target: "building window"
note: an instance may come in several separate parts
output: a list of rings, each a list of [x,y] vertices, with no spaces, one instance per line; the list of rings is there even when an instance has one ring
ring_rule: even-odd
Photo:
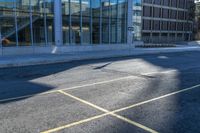
[[[64,45],[77,44],[77,45],[100,44],[100,43],[107,44],[126,43],[127,33],[127,0],[61,0],[62,5],[62,20],[63,42]],[[58,2],[55,0],[28,0],[24,1],[18,0],[11,0],[7,1],[0,1],[0,12],[4,19],[0,21],[0,32],[1,44],[4,46],[30,46],[34,45],[38,46],[51,45],[55,45],[55,41],[54,6],[54,2]],[[136,4],[142,6],[140,0],[137,0]],[[141,10],[139,10],[137,15],[141,16]],[[137,23],[141,23],[141,21]]]
[[[0,45],[4,46],[5,47],[16,46],[17,44],[16,27],[15,20],[15,12],[13,12],[13,8],[15,8],[16,4],[14,0],[10,0],[9,2],[1,2],[0,7],[0,11],[2,18],[1,16],[0,25]]]
[[[127,21],[126,21],[127,19],[126,14],[127,16],[127,11],[126,13],[127,7],[126,0],[118,0],[118,7],[117,12],[118,10],[117,15],[117,33],[116,37],[117,39],[117,43],[126,43],[126,39],[127,35],[126,32],[127,34],[126,25]]]
[[[179,31],[183,31],[183,23],[179,22],[177,24],[177,30]]]
[[[184,20],[184,11],[179,11],[178,14],[178,19],[183,20]]]
[[[169,30],[174,31],[176,31],[176,22],[170,22],[170,25]]]
[[[21,1],[23,2],[17,1],[16,5],[17,23],[17,27],[18,41],[18,45],[21,46],[31,46],[32,41],[31,38],[32,40],[31,28],[31,24],[32,24],[30,19],[31,15],[30,10],[30,5],[29,1]]]
[[[153,30],[160,30],[160,21],[154,20],[153,23]]]
[[[118,19],[117,21],[118,14],[118,10],[117,12],[118,6],[117,0],[110,0],[111,13],[111,17],[110,20],[111,18],[110,29],[110,43],[117,43],[117,27],[118,29],[117,25]]]
[[[161,0],[154,0],[153,3],[153,4],[160,5],[161,5]]]
[[[143,29],[146,30],[151,30],[151,20],[143,20]]]
[[[185,0],[179,0],[179,4],[178,7],[181,8],[185,8]]]
[[[168,22],[167,21],[163,21],[162,24],[162,30],[168,30]]]
[[[90,0],[82,0],[81,6],[82,20],[82,32],[81,36],[83,38],[81,38],[83,46],[85,44],[90,44],[91,42],[91,5]]]
[[[177,7],[177,0],[172,0],[171,3],[172,8],[173,7]]]
[[[71,41],[69,40],[71,39],[70,34],[70,23],[71,25],[70,20],[70,0],[62,0],[62,21],[63,27],[62,25],[63,35],[63,44],[66,45],[70,44]]]
[[[152,0],[143,0],[144,3],[147,3],[152,4]]]
[[[33,34],[33,43],[36,45],[45,45],[46,41],[45,34],[46,27],[44,26],[46,25],[45,22],[45,13],[44,4],[43,0],[31,0],[32,17],[32,20],[33,24],[32,22],[33,32],[32,30]]]
[[[177,15],[177,11],[175,10],[171,10],[170,13],[170,18],[172,19],[176,19]]]
[[[143,6],[143,16],[147,17],[151,17],[152,15],[152,7],[147,6]]]
[[[70,6],[71,20],[71,43],[74,44],[81,44],[81,23],[82,25],[81,20],[81,4],[80,2],[82,1],[76,0],[71,0]]]
[[[140,41],[141,39],[141,34],[142,28],[141,30],[142,26],[142,15],[141,17],[142,13],[142,7],[141,0],[133,0],[133,19],[134,33],[134,39],[132,40],[136,41]]]
[[[167,9],[163,9],[162,12],[162,17],[165,18],[169,18],[169,10]]]
[[[92,44],[100,44],[101,34],[100,35],[101,31],[101,18],[100,20],[101,14],[101,7],[100,0],[92,0],[92,7],[91,5],[92,11]]]
[[[102,36],[101,34],[102,38],[102,43],[105,44],[109,44],[110,36],[109,32],[110,34],[110,4],[109,0],[103,0],[101,1],[102,11]]]
[[[154,7],[153,10],[153,15],[155,18],[159,18],[160,17],[161,9],[159,8]]]
[[[165,6],[169,6],[170,2],[170,0],[163,0],[163,3],[161,3]]]
[[[47,31],[46,29],[47,35],[47,44],[50,45],[55,45],[55,39],[54,35],[55,37],[54,28],[54,0],[44,0],[45,4],[46,20],[46,27]]]

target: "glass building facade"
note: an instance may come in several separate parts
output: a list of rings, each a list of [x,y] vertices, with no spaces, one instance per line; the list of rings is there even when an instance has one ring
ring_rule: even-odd
[[[132,21],[133,21],[134,32],[133,37],[133,41],[141,41],[142,36],[141,38],[142,24],[142,0],[133,0],[133,17]]]
[[[109,44],[126,43],[126,30],[127,4],[126,0],[62,0],[62,21],[63,41],[64,45],[72,45],[105,44]]]
[[[195,40],[200,40],[200,0],[195,0],[195,12],[194,13],[195,17],[194,32],[195,36],[194,37]]]
[[[84,46],[89,45],[93,46],[103,44],[107,45],[110,44],[132,44],[137,42],[135,41],[142,41],[147,43],[159,41],[159,43],[169,41],[167,42],[184,41],[191,40],[193,24],[189,8],[193,1],[194,0],[178,0],[178,4],[175,0],[0,0],[0,46],[6,47],[35,46]]]
[[[14,46],[24,46],[39,45],[54,44],[54,11],[53,0],[0,0],[0,19],[1,17],[0,26],[0,31],[1,45],[5,47]]]
[[[0,0],[0,45],[4,47],[25,46],[37,46],[56,45],[56,33],[58,26],[56,23],[57,22],[56,11],[59,7],[55,6],[56,2],[60,2],[60,7],[63,10],[60,12],[61,24],[60,22],[62,37],[60,40],[62,45],[87,45],[110,44],[125,44],[127,41],[127,0]]]

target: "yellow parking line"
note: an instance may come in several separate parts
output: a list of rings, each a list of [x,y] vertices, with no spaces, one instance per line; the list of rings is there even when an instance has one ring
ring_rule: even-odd
[[[109,115],[109,113],[106,113],[92,117],[82,120],[72,123],[67,125],[61,126],[57,128],[51,129],[47,131],[41,132],[42,133],[51,133],[59,131],[64,129],[69,128],[73,126],[74,126],[84,123],[94,120],[101,118],[105,116]]]
[[[3,102],[11,101],[16,100],[27,98],[35,96],[39,96],[44,95],[55,93],[58,91],[56,90],[52,90],[54,91],[48,91],[43,93],[37,94],[28,95],[17,97],[9,98],[0,100],[0,103]]]
[[[77,86],[66,88],[62,89],[58,89],[60,90],[64,90],[63,91],[67,90],[71,90],[80,88],[87,87],[91,86],[104,84],[112,82],[119,81],[121,80],[134,78],[136,76],[125,76],[127,77],[123,77],[110,80],[103,81],[94,83],[88,84]],[[26,98],[32,97],[34,96],[38,96],[39,94],[39,96],[48,94],[55,93],[57,90],[52,90],[54,91],[48,91],[43,93],[37,94],[26,95],[24,96],[16,97],[5,99],[0,100],[0,102],[3,102],[15,100]],[[143,73],[143,75],[147,75],[157,73],[164,73],[173,71],[175,70],[167,70],[169,71],[157,72],[147,73]]]
[[[180,90],[181,91],[176,91],[162,96],[148,100],[134,104],[120,109],[113,111],[115,113],[123,111],[129,109],[139,106],[145,104],[158,100],[168,97],[174,95],[185,92],[191,90],[195,89],[199,87],[200,87],[200,84],[184,89]]]
[[[129,119],[119,115],[115,114],[114,113],[107,110],[103,108],[93,104],[89,102],[72,95],[61,90],[58,90],[59,93],[60,91],[60,93],[70,97],[76,100],[92,107],[101,111],[105,113],[105,114],[100,115],[96,116],[83,120],[73,123],[67,125],[61,126],[57,128],[52,129],[42,132],[43,133],[49,133],[56,132],[69,127],[81,124],[87,122],[103,117],[107,115],[111,115],[130,124],[143,129],[143,130],[153,133],[158,133],[158,132],[143,125],[133,121]]]
[[[62,89],[58,89],[60,90],[64,90],[63,91],[67,90],[71,90],[80,88],[92,86],[97,85],[104,84],[112,82],[119,81],[121,80],[134,78],[136,76],[125,76],[127,77],[123,77],[110,80],[103,81],[94,83],[88,84],[77,86],[66,88]],[[43,93],[37,94],[26,95],[24,96],[16,97],[5,99],[0,100],[0,102],[3,102],[15,100],[26,98],[40,95],[44,95],[54,93],[58,90],[56,90],[52,90],[54,91],[48,91]],[[176,70],[166,70],[168,71],[159,72],[143,73],[141,74],[146,75],[147,75],[159,73],[164,73],[174,71]]]
[[[110,80],[98,82],[94,83],[88,84],[77,86],[67,88],[61,89],[58,90],[64,90],[62,91],[67,90],[71,90],[80,88],[92,86],[97,85],[104,84],[108,83],[122,80],[127,79],[133,78],[135,76],[125,76],[127,77],[123,77]],[[54,91],[49,91],[42,93],[38,94],[34,94],[28,95],[17,97],[9,98],[0,100],[0,102],[5,102],[15,100],[27,98],[35,96],[38,96],[45,95],[57,92],[57,90],[52,90]]]
[[[118,109],[114,111],[109,112],[109,110],[108,112],[101,115],[99,115],[92,117],[76,122],[66,125],[53,129],[43,132],[41,133],[50,133],[54,132],[67,128],[74,126],[91,121],[97,119],[101,118],[108,115],[111,115],[123,120],[129,123],[133,123],[131,124],[136,125],[139,127],[143,127],[141,128],[143,129],[147,128],[146,127],[138,123],[135,123],[135,122],[128,119],[124,117],[120,116],[116,114],[114,114],[128,109],[129,109],[145,104],[158,100],[174,95],[188,91],[196,88],[200,87],[200,84],[193,86],[182,90],[173,92],[159,97],[155,98],[142,102],[135,104],[122,108]],[[71,95],[65,92],[64,93],[65,95],[66,93],[66,95],[71,97],[72,96],[72,98],[77,98],[75,99],[80,100],[84,102],[85,103],[89,103],[89,105],[94,105],[90,103],[74,96]],[[147,130],[150,132],[157,132],[149,128],[145,129]],[[61,89],[59,92],[63,94],[63,90],[62,92]],[[103,112],[108,110],[103,109],[102,112],[103,110]],[[98,109],[102,109],[101,107],[98,107]]]
[[[107,110],[98,106],[91,103],[82,99],[72,95],[61,90],[59,90],[57,91],[64,95],[68,96],[78,101],[90,106],[99,110],[106,113],[111,112]]]
[[[158,132],[152,129],[141,124],[131,120],[125,117],[115,114],[112,112],[111,111],[112,114],[111,115],[116,117],[117,118],[122,120],[128,123],[138,127],[151,133],[158,133]]]
[[[68,90],[72,90],[80,88],[87,87],[91,86],[104,84],[117,81],[128,79],[137,78],[137,76],[131,75],[132,76],[128,76],[114,79],[110,80],[103,81],[94,83],[88,84],[77,86],[72,87],[64,89],[59,89],[64,91]],[[142,75],[148,75],[162,73],[167,73],[176,71],[178,70],[168,70],[164,71],[158,72],[142,73]]]
[[[135,76],[125,76],[127,77],[123,77],[110,80],[103,81],[89,84],[82,85],[68,88],[64,89],[62,89],[60,90],[66,91],[67,90],[71,90],[80,88],[87,87],[91,86],[104,84],[108,83],[122,80],[127,79],[135,78]]]

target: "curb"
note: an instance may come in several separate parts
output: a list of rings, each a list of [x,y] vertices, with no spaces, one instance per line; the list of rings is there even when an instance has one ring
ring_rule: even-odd
[[[84,55],[84,52],[82,55],[79,53],[74,53],[74,55],[65,54],[55,55],[55,57],[47,56],[43,57],[44,58],[36,59],[40,56],[33,58],[35,57],[30,57],[31,59],[35,59],[33,60],[24,60],[20,61],[20,58],[14,59],[12,58],[11,60],[4,63],[0,64],[0,68],[4,68],[21,67],[25,66],[42,65],[52,64],[61,63],[66,63],[74,61],[80,61],[96,59],[116,58],[119,57],[127,57],[139,55],[157,54],[166,53],[175,53],[198,51],[200,51],[200,47],[187,47],[183,48],[162,48],[160,49],[156,48],[148,49],[140,48],[136,48],[131,51],[130,50],[122,51],[106,51],[108,52],[107,54],[103,54],[97,55],[95,53],[88,55]],[[69,58],[66,58],[67,57]]]

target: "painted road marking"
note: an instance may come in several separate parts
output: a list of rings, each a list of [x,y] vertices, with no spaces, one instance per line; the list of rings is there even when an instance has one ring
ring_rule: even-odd
[[[115,113],[123,111],[129,109],[139,106],[145,104],[158,100],[163,99],[167,97],[171,97],[170,96],[185,92],[191,90],[195,89],[199,87],[200,87],[200,84],[193,86],[185,89],[173,92],[159,97],[148,100],[134,104],[120,109],[113,111]]]
[[[87,101],[72,95],[68,93],[61,90],[57,91],[60,92],[60,93],[65,95],[66,96],[70,97],[78,101],[90,106],[101,111],[106,113],[111,112],[103,108],[93,104]]]
[[[58,89],[60,90],[64,90],[62,91],[76,89],[86,87],[97,85],[104,84],[112,82],[119,81],[121,80],[134,78],[136,76],[126,76],[128,77],[123,77],[110,80],[103,81],[94,83],[88,84],[77,86],[67,88],[63,89]],[[0,103],[3,102],[11,101],[21,99],[27,98],[35,96],[47,95],[48,94],[55,93],[59,90],[52,90],[54,91],[49,91],[42,93],[38,94],[34,94],[28,95],[17,97],[9,98],[0,100]]]
[[[125,76],[127,77],[123,77],[110,80],[103,81],[94,83],[88,84],[77,86],[67,88],[63,89],[59,89],[59,90],[63,90],[63,91],[76,89],[86,87],[97,85],[105,84],[108,83],[122,80],[127,79],[135,78],[137,76]],[[57,90],[52,90],[54,91],[49,91],[42,93],[38,94],[34,94],[28,95],[17,97],[9,98],[0,100],[0,103],[3,102],[11,101],[21,99],[27,98],[35,96],[38,96],[45,95],[57,92]],[[175,70],[168,70],[166,71],[158,72],[146,73],[142,73],[142,75],[148,75],[162,73],[166,73],[174,71],[177,71]]]
[[[100,82],[92,83],[93,84],[88,84],[77,86],[67,88],[63,89],[59,89],[59,90],[63,90],[63,91],[76,89],[80,88],[87,87],[95,85],[105,84],[108,83],[122,80],[127,79],[133,78],[136,76],[128,76],[126,77],[118,78],[111,80],[104,81]],[[43,93],[37,94],[28,95],[17,97],[5,99],[0,100],[0,102],[3,102],[15,100],[26,98],[34,96],[37,96],[49,94],[57,92],[57,90],[52,90],[54,91],[48,91]],[[177,72],[177,70],[169,70],[167,71],[159,72],[143,73],[141,74],[144,75],[148,75],[162,73]]]
[[[141,73],[141,75],[150,75],[159,74],[160,73],[165,74],[173,72],[178,72],[178,70],[171,69],[173,70],[169,70],[160,72],[155,72],[145,73]]]
[[[57,93],[57,90],[52,90],[54,91],[48,91],[43,93],[37,94],[28,95],[17,97],[9,98],[0,100],[0,103],[11,101],[22,99],[23,99],[35,96],[47,95],[48,94]]]
[[[99,82],[88,84],[77,86],[64,89],[60,89],[63,91],[76,89],[86,87],[97,85],[104,84],[108,83],[122,80],[127,79],[136,78],[136,76],[125,76],[127,77],[118,78],[110,80]]]
[[[100,115],[92,117],[88,119],[87,119],[77,122],[67,125],[62,126],[57,128],[52,129],[42,132],[43,133],[50,133],[59,131],[63,129],[65,129],[65,127],[75,126],[76,125],[90,121],[96,119],[103,117],[107,115],[110,115],[115,117],[128,123],[132,125],[140,128],[148,132],[154,133],[158,133],[158,132],[143,125],[133,121],[129,119],[119,115],[115,114],[114,113],[107,110],[94,104],[77,97],[65,92],[61,90],[57,91],[60,92],[62,94],[72,98],[76,100],[92,107],[101,111],[105,113],[105,114]]]
[[[77,122],[71,123],[67,125],[66,125],[53,129],[43,132],[41,133],[50,133],[61,130],[67,128],[78,125],[84,123],[94,120],[104,117],[108,115],[112,115],[110,114],[114,115],[116,113],[127,110],[128,109],[129,109],[145,104],[158,100],[166,98],[171,96],[174,95],[185,92],[195,89],[199,87],[200,87],[200,84],[193,86],[182,90],[173,92],[159,97],[155,98],[145,101],[138,103],[122,108],[109,112],[105,113],[101,115],[99,115],[85,119],[82,120]],[[128,123],[130,123],[134,121],[129,121],[129,119],[126,120],[130,122]],[[138,123],[134,123],[135,126]],[[124,116],[125,120],[127,119]],[[67,92],[67,96],[69,95]],[[114,117],[119,117],[117,116],[116,116]],[[143,126],[141,125],[140,125],[138,126]]]
[[[68,128],[78,125],[89,122],[93,120],[95,120],[103,117],[109,115],[109,113],[106,113],[92,117],[79,121],[66,125],[62,126],[52,129],[51,129],[47,131],[41,132],[42,133],[51,133],[55,132]]]

